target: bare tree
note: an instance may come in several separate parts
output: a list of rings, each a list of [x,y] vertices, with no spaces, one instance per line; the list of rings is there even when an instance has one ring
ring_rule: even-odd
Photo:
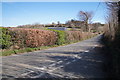
[[[107,3],[108,13],[107,20],[108,26],[107,30],[108,28],[107,32],[109,37],[109,39],[114,40],[115,38],[115,36],[120,29],[118,26],[119,20],[118,22],[118,18],[119,12],[118,13],[119,8],[119,4],[116,2],[107,2],[106,5]],[[110,34],[109,35],[109,33],[110,33]]]
[[[88,24],[91,23],[91,20],[93,16],[93,12],[84,11],[80,11],[78,15],[79,19],[79,20],[84,21],[85,25],[85,30],[83,31],[91,31],[88,29],[90,29]]]
[[[120,75],[120,1],[114,2],[113,0],[109,0],[112,2],[107,2],[106,5],[107,3],[108,11],[107,22],[108,24],[107,29],[108,29],[104,34],[104,38],[105,42],[109,48],[111,57],[111,63],[110,61],[111,65],[112,72],[113,74],[111,75],[114,75],[113,78],[120,79],[119,77]]]

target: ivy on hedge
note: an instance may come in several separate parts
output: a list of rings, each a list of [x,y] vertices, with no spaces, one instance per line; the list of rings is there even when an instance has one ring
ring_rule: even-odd
[[[55,30],[51,29],[47,29],[55,32],[57,33],[57,36],[58,38],[55,44],[57,45],[61,45],[66,43],[66,35],[65,31]]]
[[[0,27],[0,33],[1,31],[0,40],[0,48],[4,49],[9,48],[12,42],[11,41],[11,37],[7,28]]]

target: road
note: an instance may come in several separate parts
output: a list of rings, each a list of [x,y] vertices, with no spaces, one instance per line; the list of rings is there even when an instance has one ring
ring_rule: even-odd
[[[32,52],[20,54],[3,57],[2,58],[2,77],[5,78],[105,78],[106,76],[106,74],[103,68],[104,63],[105,59],[104,55],[99,51],[102,46],[100,43],[100,41],[101,35],[100,35],[93,38],[76,43],[67,45],[66,46],[62,46],[39,51]]]

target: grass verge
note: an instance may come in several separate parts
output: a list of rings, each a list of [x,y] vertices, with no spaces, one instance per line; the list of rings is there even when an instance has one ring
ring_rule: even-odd
[[[23,53],[28,52],[32,52],[38,50],[42,50],[54,47],[57,47],[59,45],[53,45],[51,46],[43,46],[35,48],[29,48],[17,49],[11,50],[13,49],[7,50],[5,50],[1,51],[0,56],[9,56],[9,55]]]

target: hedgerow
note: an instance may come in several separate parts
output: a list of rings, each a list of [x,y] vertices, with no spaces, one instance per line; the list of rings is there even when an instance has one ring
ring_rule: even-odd
[[[56,33],[51,31],[38,29],[34,29],[20,28],[9,28],[9,29],[11,33],[12,38],[11,38],[13,43],[13,47],[21,48],[26,47],[36,47],[50,45],[54,45],[57,39],[57,37]]]
[[[93,33],[88,32],[74,31],[62,31],[58,30],[48,29],[49,30],[56,32],[58,37],[56,44],[57,45],[61,45],[67,43],[77,42],[81,40],[82,40],[95,36],[95,34]]]
[[[81,35],[82,37],[82,33],[79,31],[66,31],[66,36],[67,34],[66,39],[67,44],[68,43],[80,41],[82,39]]]

